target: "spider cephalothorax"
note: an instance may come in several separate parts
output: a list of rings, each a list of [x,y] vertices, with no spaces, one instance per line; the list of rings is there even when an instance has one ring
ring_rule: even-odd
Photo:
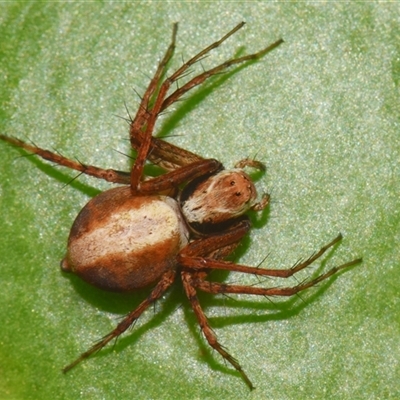
[[[184,289],[205,337],[209,344],[238,371],[252,390],[254,386],[237,361],[220,345],[202,309],[197,296],[198,290],[214,294],[226,293],[268,296],[290,296],[315,285],[339,271],[361,261],[358,259],[334,268],[315,278],[292,287],[265,287],[218,283],[207,279],[208,273],[216,269],[263,276],[287,278],[311,264],[341,239],[340,235],[309,258],[287,269],[265,269],[236,264],[223,260],[234,250],[251,226],[245,213],[249,210],[261,211],[268,205],[269,195],[264,195],[258,201],[255,187],[249,176],[243,170],[244,166],[263,169],[263,164],[254,160],[245,159],[236,164],[236,169],[226,170],[217,160],[204,158],[153,136],[155,125],[160,114],[177,101],[187,92],[228,67],[259,58],[282,43],[281,39],[257,53],[229,60],[186,81],[174,90],[170,90],[173,84],[187,75],[189,68],[241,28],[245,23],[241,23],[223,37],[186,62],[171,75],[163,80],[168,64],[174,52],[177,24],[174,25],[171,43],[141,100],[139,108],[134,118],[130,120],[130,141],[133,149],[137,151],[137,157],[129,173],[86,165],[11,137],[0,134],[0,138],[48,160],[92,176],[122,185],[104,192],[92,199],[81,211],[73,224],[68,241],[67,253],[61,264],[62,270],[75,273],[91,284],[104,289],[125,292],[152,286],[149,296],[123,319],[116,328],[65,368],[66,372],[127,330],[151,304],[155,302],[170,286],[178,275],[181,279]],[[157,177],[144,177],[143,169],[146,161],[158,165],[166,172]]]

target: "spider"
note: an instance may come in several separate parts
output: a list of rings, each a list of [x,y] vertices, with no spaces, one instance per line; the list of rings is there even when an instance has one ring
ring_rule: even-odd
[[[287,269],[265,269],[236,264],[226,260],[251,228],[250,220],[245,213],[250,210],[261,211],[269,205],[269,195],[265,194],[259,200],[253,182],[243,169],[248,166],[262,171],[265,165],[255,160],[245,159],[237,163],[234,169],[227,170],[216,159],[206,159],[153,136],[157,118],[187,92],[230,67],[258,59],[282,43],[282,39],[253,54],[231,59],[188,80],[179,87],[172,88],[174,84],[188,74],[192,65],[198,62],[244,26],[243,21],[220,39],[201,51],[166,78],[167,68],[174,52],[178,24],[173,25],[172,40],[144,94],[134,118],[129,117],[131,146],[137,154],[130,173],[87,165],[12,137],[0,135],[1,139],[52,162],[107,181],[121,185],[101,193],[89,201],[78,215],[71,228],[66,255],[60,264],[63,271],[75,273],[90,284],[106,290],[125,292],[151,287],[150,294],[110,332],[62,370],[66,372],[125,332],[149,306],[162,296],[179,275],[186,294],[203,333],[210,346],[236,369],[251,390],[254,386],[241,366],[218,341],[199,302],[197,294],[198,290],[211,294],[243,294],[265,296],[291,296],[315,285],[342,270],[362,261],[357,259],[334,268],[315,278],[290,287],[262,287],[220,283],[207,279],[211,270],[222,270],[259,276],[287,278],[306,268],[342,239],[341,234],[307,259]],[[164,173],[156,177],[145,176],[144,168],[147,161],[162,168]]]

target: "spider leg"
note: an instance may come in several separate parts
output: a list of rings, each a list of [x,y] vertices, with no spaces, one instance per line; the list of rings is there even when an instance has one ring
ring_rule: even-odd
[[[94,353],[100,350],[112,340],[118,337],[130,327],[150,305],[160,298],[173,282],[176,274],[176,270],[170,270],[165,272],[158,283],[154,288],[150,294],[137,308],[132,311],[119,323],[115,329],[105,336],[88,350],[80,355],[75,361],[63,368],[63,372],[66,373],[82,361],[90,356]]]
[[[159,166],[167,171],[171,171],[176,169],[204,159],[204,158],[197,155],[189,151],[174,145],[160,138],[152,137],[150,148],[147,158],[150,161],[154,164]],[[137,151],[140,147],[142,135],[131,136],[131,144]]]
[[[265,269],[236,264],[218,259],[215,255],[218,249],[228,248],[239,241],[248,231],[250,227],[250,223],[247,219],[243,219],[226,231],[218,234],[195,240],[188,245],[178,254],[177,259],[178,263],[187,271],[197,271],[203,274],[198,274],[196,280],[192,279],[192,285],[197,288],[203,291],[214,294],[223,293],[231,293],[270,296],[291,296],[297,293],[315,285],[344,269],[355,265],[361,262],[361,258],[354,260],[333,268],[321,275],[309,281],[303,282],[298,285],[293,287],[273,288],[264,288],[249,286],[232,285],[214,282],[205,281],[204,278],[210,270],[216,269],[257,275],[258,276],[268,276],[286,278],[291,276],[310,265],[336,244],[342,239],[341,233],[333,240],[303,262],[296,263],[293,267],[286,269]]]
[[[195,162],[154,178],[141,182],[139,190],[140,194],[146,194],[159,193],[170,190],[172,188],[177,188],[180,184],[194,179],[201,176],[214,173],[222,167],[222,164],[216,160],[212,159],[208,159]]]
[[[31,153],[39,156],[44,159],[52,162],[78,171],[85,174],[114,183],[125,184],[130,184],[130,174],[126,172],[109,169],[103,169],[95,166],[87,165],[82,163],[65,157],[59,154],[27,143],[15,138],[0,134],[0,139],[6,141]],[[203,159],[155,178],[144,181],[141,185],[140,190],[140,194],[146,194],[157,193],[177,186],[185,181],[194,179],[200,176],[212,173],[221,168],[221,163],[213,159]]]
[[[160,62],[155,73],[148,86],[141,100],[139,108],[135,116],[130,125],[130,136],[132,147],[137,150],[141,147],[141,143],[143,140],[143,136],[142,132],[149,115],[150,104],[149,104],[156,90],[160,83],[161,78],[165,72],[166,67],[172,56],[175,49],[176,37],[178,25],[173,23],[173,29],[171,42],[163,58]],[[135,141],[137,137],[140,137],[140,142]]]
[[[0,134],[0,139],[5,141],[15,146],[19,147],[44,159],[63,166],[76,170],[88,175],[114,183],[129,184],[130,181],[130,177],[128,173],[111,169],[105,169],[94,166],[83,164],[65,157],[59,154],[27,143],[16,138],[15,138]]]
[[[187,271],[182,271],[181,273],[184,289],[204,335],[210,346],[215,350],[237,370],[251,390],[253,390],[254,386],[236,359],[229,354],[218,341],[218,340],[208,321],[206,316],[199,302],[196,291],[192,281],[191,273]]]
[[[177,24],[174,23],[171,43],[157,68],[156,72],[149,85],[143,97],[136,115],[131,124],[130,131],[130,137],[141,134],[141,141],[140,145],[137,151],[137,157],[131,171],[131,176],[130,181],[132,194],[136,194],[138,192],[139,184],[143,171],[144,165],[148,156],[152,141],[152,134],[156,119],[158,115],[153,115],[154,105],[151,109],[149,104],[157,88],[164,73],[168,63],[172,57],[175,49],[176,36],[177,30]],[[160,92],[157,97],[157,100],[160,96]]]
[[[172,41],[163,59],[160,63],[157,70],[146,91],[141,102],[138,112],[131,124],[130,135],[132,147],[138,151],[143,147],[142,143],[147,140],[147,136],[152,136],[152,131],[147,130],[144,134],[143,129],[151,114],[154,114],[155,103],[150,111],[149,102],[160,82],[160,80],[164,73],[167,65],[173,54],[175,47],[177,28],[177,24],[173,24],[173,28]],[[152,161],[156,159],[168,160],[172,163],[178,161],[178,165],[186,165],[191,162],[199,160],[197,155],[187,151],[168,144],[164,147],[164,141],[153,138],[150,142],[150,146],[152,150],[148,158]],[[156,102],[162,103],[167,93],[169,86],[185,73],[186,70],[193,64],[214,48],[219,46],[220,44],[244,25],[243,21],[221,39],[199,53],[183,65],[166,81],[170,81],[168,86],[162,95],[159,90]],[[159,110],[155,112],[155,120],[161,111]],[[174,160],[170,160],[171,155]]]
[[[250,388],[254,389],[253,385],[239,363],[220,344],[208,321],[206,316],[199,302],[196,289],[212,294],[224,294],[228,293],[270,296],[291,296],[315,285],[344,269],[359,263],[362,259],[357,259],[334,268],[312,280],[303,282],[294,287],[270,288],[261,288],[253,286],[232,285],[204,280],[211,269],[219,269],[259,275],[275,276],[286,278],[306,267],[320,257],[341,239],[341,234],[327,245],[322,247],[319,251],[302,263],[298,263],[290,269],[282,270],[261,269],[239,265],[211,258],[204,258],[200,255],[212,252],[213,254],[219,246],[225,247],[235,243],[239,237],[244,235],[248,229],[248,221],[244,220],[237,224],[225,234],[218,235],[196,240],[188,245],[178,256],[178,261],[182,268],[181,275],[185,291],[205,337],[209,344],[213,348],[237,370]]]
[[[183,95],[193,88],[201,84],[210,77],[219,73],[231,66],[260,58],[284,41],[281,39],[264,49],[256,53],[229,60],[217,66],[198,75],[172,93],[167,97],[171,85],[184,75],[190,67],[201,59],[209,52],[219,46],[243,26],[245,22],[242,22],[220,39],[203,50],[186,62],[174,73],[162,82],[153,105],[150,110],[148,100],[143,99],[142,103],[137,115],[131,125],[130,135],[132,146],[138,150],[138,156],[139,160],[134,166],[131,172],[131,185],[133,193],[138,191],[139,183],[143,169],[145,160],[148,159],[155,163],[160,162],[160,159],[169,168],[179,165],[187,165],[202,158],[194,154],[158,139],[152,138],[154,127],[158,116]],[[167,63],[172,56],[175,45],[176,25],[174,27],[173,40],[165,56],[158,69],[163,71]],[[161,79],[162,73],[156,74],[152,81],[154,82]],[[150,94],[154,94],[156,85],[151,83],[148,89],[153,88]]]
[[[178,259],[179,264],[191,270],[209,270],[216,269],[251,274],[259,276],[268,276],[273,277],[288,278],[310,265],[336,244],[342,239],[341,233],[333,240],[304,261],[296,263],[293,267],[285,269],[267,269],[242,265],[205,256],[210,250],[215,251],[218,246],[224,247],[240,239],[248,230],[245,225],[245,220],[231,230],[217,235],[194,241],[191,243],[179,254]],[[324,275],[324,278],[315,283],[327,278],[340,270],[361,262],[361,259],[357,259],[338,267],[334,268]]]
[[[193,286],[205,292],[213,294],[227,293],[236,294],[244,294],[266,296],[292,296],[306,289],[316,285],[322,281],[328,278],[342,270],[357,264],[361,262],[361,259],[357,259],[333,268],[316,278],[309,281],[305,281],[293,287],[284,287],[262,288],[253,286],[233,285],[207,281],[199,279],[193,282]]]
[[[199,85],[212,76],[220,73],[231,66],[258,59],[262,57],[269,52],[278,46],[283,43],[283,39],[280,39],[258,52],[241,57],[231,59],[209,70],[205,71],[192,79],[188,82],[176,90],[163,101],[160,111],[161,113],[163,111],[175,102],[184,94],[193,88]],[[199,55],[202,57],[204,52],[203,51],[184,65],[173,75],[169,78],[174,81],[178,79],[181,73],[181,69],[185,67],[187,68],[199,59]],[[207,48],[207,52],[216,47],[217,47],[231,35],[244,25],[241,23],[224,37]]]
[[[223,258],[229,255],[230,253],[225,252],[220,256],[214,256],[222,249],[230,248],[230,246],[234,246],[239,243],[244,236],[251,228],[251,224],[247,216],[243,216],[228,229],[222,232],[203,237],[195,240],[190,243],[184,248],[180,252],[177,256],[177,262],[182,266],[197,270],[202,269],[203,260],[205,261],[204,268],[208,269],[207,264],[208,261]],[[193,263],[192,260],[196,260]]]

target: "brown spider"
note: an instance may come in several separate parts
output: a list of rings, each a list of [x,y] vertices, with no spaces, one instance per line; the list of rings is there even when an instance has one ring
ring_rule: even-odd
[[[262,163],[247,159],[238,162],[235,169],[227,170],[217,160],[204,158],[154,137],[153,132],[158,117],[184,94],[230,66],[258,59],[282,43],[282,39],[256,53],[227,61],[196,76],[169,94],[171,85],[187,74],[190,67],[244,26],[243,21],[223,37],[183,64],[175,73],[163,80],[168,64],[174,54],[177,23],[173,27],[172,41],[144,95],[135,118],[130,120],[130,142],[137,155],[130,173],[86,165],[11,137],[0,135],[1,139],[55,163],[110,182],[124,185],[106,191],[93,198],[80,212],[73,225],[69,236],[67,253],[61,264],[62,271],[73,272],[94,286],[112,291],[127,292],[153,285],[153,289],[145,300],[119,323],[116,328],[62,370],[66,372],[127,330],[149,306],[162,296],[179,274],[185,291],[205,337],[209,344],[239,372],[250,389],[255,388],[238,362],[220,345],[202,309],[197,296],[197,289],[212,294],[243,294],[269,296],[290,296],[304,290],[361,261],[357,259],[334,268],[315,278],[292,287],[268,288],[218,283],[206,279],[211,270],[223,270],[263,276],[287,278],[310,265],[341,239],[341,234],[312,256],[288,269],[263,269],[236,264],[224,260],[236,247],[251,227],[249,219],[244,213],[249,210],[262,211],[268,204],[270,195],[264,195],[258,203],[256,190],[250,178],[242,169],[249,166],[258,169],[265,169]],[[157,177],[143,177],[146,160],[164,169],[165,173]]]

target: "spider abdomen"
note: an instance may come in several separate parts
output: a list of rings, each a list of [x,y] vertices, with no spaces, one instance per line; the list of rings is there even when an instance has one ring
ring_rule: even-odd
[[[61,263],[62,270],[69,272],[73,272],[89,283],[97,287],[108,290],[121,292],[132,291],[149,285],[157,281],[166,270],[175,267],[175,258],[177,253],[188,244],[189,233],[176,201],[170,197],[158,195],[154,196],[132,196],[129,187],[119,187],[103,192],[87,203],[78,215],[71,229],[66,256]]]

